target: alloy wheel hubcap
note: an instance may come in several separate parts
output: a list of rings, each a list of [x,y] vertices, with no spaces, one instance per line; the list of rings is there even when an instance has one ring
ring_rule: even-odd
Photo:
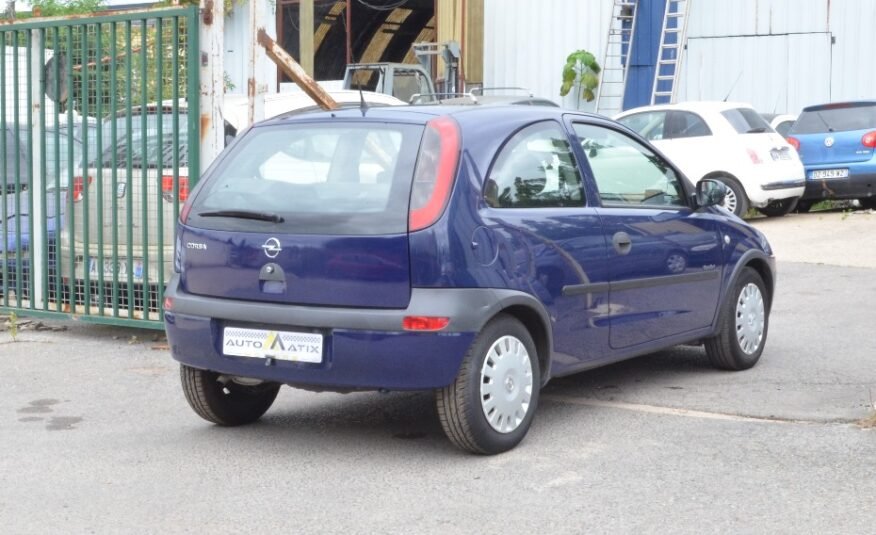
[[[734,191],[728,187],[725,196],[723,206],[729,211],[735,213],[737,206],[737,198]]]
[[[763,297],[757,285],[749,282],[740,292],[736,307],[736,332],[737,340],[742,351],[749,355],[754,354],[760,346],[763,338],[765,323],[765,309]]]
[[[533,388],[533,375],[531,358],[523,342],[514,336],[505,335],[496,340],[488,350],[481,372],[480,396],[483,413],[492,428],[501,433],[510,433],[519,427],[528,412]]]

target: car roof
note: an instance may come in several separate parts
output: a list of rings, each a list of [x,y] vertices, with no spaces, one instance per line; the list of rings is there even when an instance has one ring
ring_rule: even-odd
[[[505,115],[512,114],[524,121],[528,119],[554,119],[560,122],[564,115],[571,114],[579,117],[610,121],[610,118],[600,115],[563,109],[559,107],[508,105],[483,106],[440,104],[433,105],[401,106],[386,106],[370,108],[365,112],[365,116],[372,119],[423,124],[438,116],[452,116],[461,124],[487,116]],[[309,122],[332,118],[353,119],[361,119],[364,113],[357,107],[328,111],[318,111],[302,114],[287,114],[260,122],[257,126],[284,124],[294,121]]]
[[[266,118],[268,118],[317,110],[319,107],[313,99],[304,92],[291,92],[265,95],[264,110]],[[331,97],[343,107],[357,107],[363,98],[369,106],[388,106],[406,105],[404,101],[390,95],[368,91],[345,90],[327,91]],[[248,97],[244,95],[225,95],[223,118],[238,130],[248,125]]]
[[[861,100],[859,101],[851,101],[828,103],[808,106],[802,109],[803,112],[820,111],[832,109],[845,108],[863,106],[872,106],[876,105],[876,100]]]
[[[708,101],[686,101],[681,103],[669,104],[663,104],[633,108],[616,115],[616,117],[626,116],[635,113],[650,111],[674,110],[689,111],[697,113],[712,112],[719,112],[731,109],[740,108],[753,108],[750,104],[742,102]]]

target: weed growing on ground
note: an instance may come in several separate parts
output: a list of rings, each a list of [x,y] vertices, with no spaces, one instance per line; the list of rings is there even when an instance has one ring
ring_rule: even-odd
[[[9,332],[12,338],[13,342],[17,341],[18,327],[18,319],[17,314],[13,311],[10,315],[8,319],[9,327]]]

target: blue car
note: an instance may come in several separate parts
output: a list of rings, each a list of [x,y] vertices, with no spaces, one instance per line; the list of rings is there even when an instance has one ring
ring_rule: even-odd
[[[876,101],[856,101],[818,105],[805,108],[789,132],[788,140],[798,151],[805,168],[806,180],[805,192],[797,206],[798,211],[808,211],[815,202],[828,199],[857,199],[864,208],[876,208],[876,106]]]
[[[181,363],[182,388],[192,409],[205,420],[228,427],[256,421],[269,408],[282,384],[318,391],[434,390],[441,423],[450,440],[462,449],[481,454],[501,453],[520,443],[532,423],[541,389],[549,380],[681,344],[700,343],[718,368],[740,371],[754,366],[764,349],[775,278],[774,256],[763,234],[718,206],[727,190],[722,183],[706,179],[693,187],[664,156],[632,131],[604,117],[543,107],[435,107],[354,109],[276,118],[257,125],[235,140],[206,173],[182,209],[177,231],[173,275],[166,292],[164,320],[173,357]]]
[[[22,126],[17,129],[10,125],[4,135],[6,160],[0,163],[0,253],[0,296],[15,293],[18,299],[29,298],[31,287],[31,212],[38,197],[33,194],[30,181],[32,164],[25,141],[27,133]],[[81,158],[82,142],[65,128],[57,129],[45,129],[44,160],[46,165],[44,207],[47,279],[47,294],[49,299],[55,299],[58,252],[58,232],[62,230],[66,211],[69,168],[68,157],[71,150],[75,162]]]

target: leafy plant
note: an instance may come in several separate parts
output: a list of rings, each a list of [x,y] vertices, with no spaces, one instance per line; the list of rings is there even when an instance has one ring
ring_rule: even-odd
[[[18,319],[17,314],[13,311],[10,315],[8,321],[9,327],[9,331],[13,341],[17,341],[18,327]]]
[[[103,0],[30,0],[31,8],[31,15],[35,17],[37,12],[42,17],[60,16],[80,14],[88,14],[93,13],[101,9],[104,3]]]
[[[595,100],[595,91],[599,83],[599,75],[601,68],[592,53],[582,49],[573,52],[568,56],[562,72],[562,83],[560,91],[560,96],[566,96],[574,86],[578,87],[576,95],[588,102]]]

